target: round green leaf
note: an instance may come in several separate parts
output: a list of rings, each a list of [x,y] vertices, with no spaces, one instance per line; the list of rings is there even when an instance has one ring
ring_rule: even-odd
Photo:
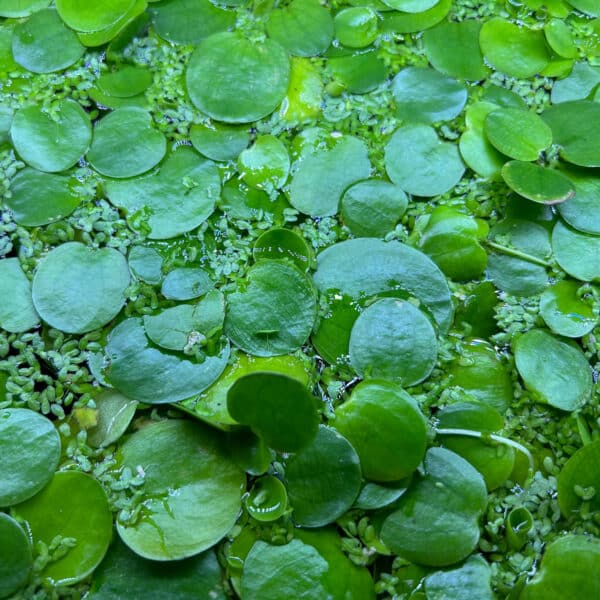
[[[280,188],[286,183],[290,167],[290,160],[286,147],[279,139],[272,135],[263,135],[258,137],[250,148],[242,151],[238,158],[238,170],[243,181],[250,186],[271,193]]]
[[[546,67],[550,58],[543,32],[516,25],[502,18],[496,17],[485,22],[481,29],[479,40],[481,49],[485,58],[489,64],[497,70],[509,76],[521,78],[529,78],[539,73]]]
[[[396,130],[385,147],[385,167],[390,179],[408,193],[419,196],[430,197],[442,194],[450,190],[460,181],[465,169],[455,144],[441,141],[433,128],[427,125],[405,125]]]
[[[57,535],[63,538],[73,538],[75,542],[62,557],[48,563],[40,574],[56,585],[72,585],[89,576],[102,560],[108,548],[112,535],[112,517],[106,495],[100,484],[92,477],[79,471],[57,472],[50,483],[37,495],[18,506],[15,510],[18,518],[26,521],[34,543],[42,542],[49,547]]]
[[[94,574],[88,596],[89,600],[121,600],[126,597],[150,600],[161,600],[169,596],[175,596],[179,600],[197,600],[198,596],[215,600],[226,600],[221,577],[221,569],[215,555],[212,551],[185,560],[163,563],[148,561],[138,556],[117,538],[111,546],[105,558]]]
[[[543,167],[534,163],[519,161],[509,161],[502,169],[502,176],[506,184],[515,192],[527,199],[544,204],[558,204],[572,199],[576,195],[575,187],[567,176],[556,170]]]
[[[398,11],[403,11],[407,13],[415,13],[420,14],[434,7],[438,4],[438,0],[384,0],[384,3],[388,6]]]
[[[213,354],[196,351],[197,356],[188,356],[166,351],[162,351],[154,347],[146,335],[141,319],[131,318],[123,321],[111,331],[105,350],[108,361],[105,375],[110,384],[129,398],[146,403],[162,403],[175,402],[192,397],[210,386],[223,372],[229,357],[229,345],[215,349]]]
[[[403,190],[399,187],[386,181],[373,179],[360,182],[347,189],[342,198],[341,205],[341,214],[344,222],[354,235],[361,237],[383,237],[391,231],[405,212],[408,204],[408,200]]]
[[[234,344],[246,352],[258,356],[273,356],[289,353],[297,349],[308,339],[316,318],[316,294],[310,281],[299,269],[287,263],[271,260],[263,260],[248,271],[247,280],[241,288],[227,297],[227,311],[225,323],[225,332]]]
[[[333,295],[327,295],[328,305],[326,314],[321,316],[313,332],[311,340],[320,357],[332,364],[342,359],[347,359],[351,330],[360,313],[361,307],[359,303],[346,296]]]
[[[352,445],[358,454],[364,476],[375,481],[396,481],[413,473],[422,460],[427,446],[427,434],[425,420],[413,398],[396,384],[385,381],[370,380],[360,383],[352,392],[350,399],[336,409],[335,427]]]
[[[481,23],[475,20],[467,20],[460,22],[454,22],[450,21],[444,22],[431,29],[426,30],[423,35],[424,48],[427,58],[436,70],[455,78],[469,80],[480,80],[486,78],[490,70],[485,66],[479,44],[479,35],[481,27]]]
[[[284,98],[288,88],[290,67],[288,55],[278,43],[268,39],[261,43],[252,43],[237,33],[223,32],[207,37],[197,48],[190,58],[186,75],[187,88],[194,105],[209,116],[217,120],[232,123],[244,123],[254,121],[266,116],[273,112]],[[220,85],[213,85],[216,80]]]
[[[399,11],[385,14],[382,28],[383,32],[412,33],[427,29],[436,25],[444,19],[449,12],[452,5],[452,0],[440,0],[430,8],[422,12],[414,13]]]
[[[600,17],[600,8],[594,0],[568,0],[568,3],[576,9],[587,15],[594,17]]]
[[[58,433],[49,419],[29,409],[10,408],[0,410],[0,466],[3,482],[0,492],[0,506],[5,507],[20,503],[38,493],[52,478],[60,457],[60,441]]]
[[[517,339],[514,349],[516,367],[527,388],[535,400],[566,411],[575,411],[589,400],[593,386],[591,369],[582,351],[576,346],[541,329],[533,329],[522,335]]]
[[[26,168],[18,172],[11,182],[10,189],[11,193],[10,197],[4,199],[5,205],[12,211],[15,222],[27,227],[34,227],[52,223],[68,216],[75,210],[80,203],[80,199],[71,186],[72,180],[63,176],[41,172],[31,168]]]
[[[288,259],[295,263],[295,265],[304,271],[308,270],[314,261],[312,249],[308,245],[305,239],[295,232],[291,230],[283,228],[273,228],[260,235],[256,241],[253,248],[253,256],[256,261],[263,259]]]
[[[158,284],[162,279],[162,272],[163,260],[160,254],[154,248],[143,245],[136,245],[131,248],[128,257],[128,262],[131,273],[139,279],[147,283],[153,284]]]
[[[578,52],[573,40],[571,30],[567,24],[562,20],[557,18],[553,18],[546,23],[544,27],[544,32],[549,45],[555,53],[564,58],[569,58],[574,59],[578,58]],[[584,66],[587,63],[576,63],[576,65]]]
[[[481,555],[473,555],[461,566],[454,569],[434,572],[425,578],[426,600],[494,600],[495,596],[491,586],[491,568]]]
[[[146,68],[130,66],[125,66],[117,70],[106,73],[100,76],[97,82],[98,88],[105,94],[118,98],[129,98],[134,97],[145,92],[152,82],[152,74],[150,70]]]
[[[561,216],[568,224],[579,231],[592,234],[600,235],[600,179],[587,169],[579,169],[572,168],[564,172],[575,187],[575,196],[566,203],[562,203],[558,207]]]
[[[30,330],[39,324],[39,318],[32,301],[31,292],[31,283],[23,271],[18,258],[3,258],[0,262],[0,296],[3,300],[0,304],[0,327],[11,333],[18,333]]]
[[[154,560],[178,560],[195,555],[212,546],[224,537],[234,524],[241,508],[241,497],[245,484],[245,474],[224,454],[223,441],[215,431],[195,423],[175,419],[163,421],[147,426],[130,437],[120,450],[121,464],[135,472],[141,469],[144,475],[142,511],[139,519],[132,524],[117,523],[117,530],[122,540],[138,555]]]
[[[276,520],[284,514],[287,508],[287,495],[285,487],[277,477],[267,475],[256,480],[245,501],[246,507],[250,515],[255,519],[262,522],[268,522]]]
[[[208,0],[167,0],[151,5],[148,10],[155,30],[163,39],[180,44],[197,44],[210,35],[230,29],[235,23],[235,13],[215,6]]]
[[[563,79],[557,80],[552,88],[551,97],[552,103],[555,104],[578,100],[584,100],[590,97],[600,82],[600,68],[592,66],[584,62],[577,62],[568,76]],[[570,35],[570,29],[563,21],[555,20],[565,26]]]
[[[50,4],[50,0],[3,0],[3,1],[0,7],[0,16],[4,17],[13,18],[26,17],[46,7]]]
[[[135,0],[104,0],[100,3],[91,4],[86,0],[56,0],[56,7],[60,16],[69,27],[77,31],[84,32],[95,32],[109,27],[118,21],[121,17],[127,13],[134,4]]]
[[[96,417],[97,421],[95,426],[91,428],[87,431],[87,443],[93,447],[105,447],[114,443],[124,434],[135,414],[138,404],[136,401],[131,400],[115,390],[109,389],[102,392],[93,399],[97,406]]]
[[[362,48],[368,46],[374,42],[378,34],[378,17],[376,12],[372,9],[368,7],[351,7],[342,10],[336,14],[334,21],[335,36],[342,45],[353,48]]]
[[[50,113],[37,106],[29,106],[18,110],[13,119],[10,133],[14,147],[23,159],[31,166],[42,171],[51,172],[63,171],[71,167],[87,152],[91,139],[91,128],[89,118],[79,104],[71,100],[61,101]]]
[[[227,392],[227,406],[229,414],[240,424],[247,425],[266,442],[269,447],[282,452],[295,452],[308,445],[317,433],[318,419],[316,400],[304,384],[296,379],[278,373],[256,372],[237,379]]]
[[[83,333],[102,327],[110,321],[119,313],[125,302],[125,293],[130,281],[129,270],[124,255],[112,248],[105,248],[94,250],[78,242],[70,242],[56,247],[41,260],[34,277],[32,289],[33,301],[37,311],[43,320],[53,327],[69,333]]]
[[[359,238],[332,245],[317,256],[317,270],[314,276],[314,282],[321,292],[335,291],[355,299],[393,291],[409,294],[417,298],[432,315],[441,331],[447,331],[451,324],[453,316],[453,307],[447,282],[439,268],[424,254],[406,245],[394,241],[390,242],[369,238]]]
[[[285,479],[291,505],[293,509],[293,519],[296,524],[303,527],[319,527],[333,522],[350,509],[357,497],[361,487],[361,470],[358,454],[349,442],[334,429],[321,425],[316,435],[309,444],[286,462]]]
[[[595,326],[598,320],[597,315],[595,315],[590,302],[586,302],[579,294],[580,284],[569,280],[564,280],[558,282],[544,291],[540,299],[540,313],[546,324],[554,333],[567,337],[577,338],[588,334]]]
[[[427,124],[454,119],[462,111],[467,99],[467,91],[464,85],[430,68],[408,67],[398,73],[392,83],[392,93],[396,102],[396,114],[402,121]]]
[[[366,482],[362,488],[354,506],[357,508],[365,510],[375,510],[388,506],[394,502],[405,493],[410,482],[410,478],[406,478],[397,482],[380,483]]]
[[[84,53],[85,49],[74,32],[66,27],[54,9],[46,9],[35,13],[26,21],[19,24],[14,29],[12,45],[12,50],[15,61],[24,68],[35,73],[49,73],[62,70],[70,66],[80,59]]]
[[[95,124],[92,144],[86,156],[93,168],[103,175],[116,178],[127,178],[142,174],[150,169],[162,160],[166,152],[166,140],[163,134],[153,127],[151,115],[142,109],[133,107],[116,109]]]
[[[147,221],[150,228],[149,239],[168,239],[192,230],[202,224],[214,211],[215,203],[220,194],[220,177],[215,164],[198,156],[192,149],[182,146],[174,151],[160,167],[157,171],[137,179],[122,181],[109,181],[106,185],[107,195],[112,203],[132,214],[142,211],[148,215]]]
[[[328,9],[322,6],[318,0],[293,0],[288,5],[274,10],[270,14],[266,26],[269,37],[277,42],[291,54],[297,56],[313,56],[323,53],[329,46],[332,40],[334,31],[333,20]]]
[[[552,131],[536,113],[517,109],[504,108],[489,113],[485,120],[485,132],[488,139],[497,150],[510,157],[520,161],[533,161],[538,159],[540,153],[548,148],[552,142]]]
[[[162,285],[161,290],[162,295],[169,299],[182,301],[194,299],[203,295],[213,288],[214,284],[207,272],[201,268],[189,267],[179,267],[169,272],[165,278]]]
[[[23,528],[7,514],[0,512],[0,598],[6,598],[10,597],[28,582],[33,563],[31,544]]]
[[[358,94],[364,94],[373,90],[386,81],[387,73],[385,64],[378,55],[377,51],[372,49],[351,54],[346,54],[347,50],[337,50],[341,55],[334,55],[328,59],[327,66],[334,76],[334,84],[351,93]]]
[[[340,200],[345,190],[352,184],[369,176],[371,168],[366,144],[361,140],[352,136],[343,136],[330,140],[331,147],[320,148],[301,159],[292,179],[289,195],[291,205],[302,213],[315,217],[322,217],[336,214]],[[338,167],[344,165],[343,169]]]
[[[391,551],[415,563],[437,567],[451,565],[464,559],[476,548],[480,534],[478,520],[487,504],[487,493],[483,478],[468,462],[451,451],[441,448],[431,448],[427,453],[424,464],[424,473],[398,501],[398,510],[385,519],[381,532],[381,539]]]
[[[256,541],[245,560],[241,583],[241,592],[244,600],[280,600],[284,598],[327,598],[328,594],[323,584],[329,568],[328,564],[315,548],[296,539],[282,546],[273,546],[261,541]]]
[[[235,160],[243,150],[247,147],[250,140],[250,135],[247,127],[217,123],[193,124],[190,130],[190,139],[195,149],[208,158],[217,161]]]
[[[600,583],[596,575],[600,566],[600,542],[591,536],[567,534],[555,540],[547,546],[538,571],[531,581],[527,583],[520,595],[521,600],[561,600],[569,598],[593,598],[600,595]]]
[[[437,359],[437,343],[435,330],[427,317],[410,302],[389,298],[378,301],[368,307],[359,315],[352,329],[349,345],[350,363],[361,377],[379,377],[396,381],[405,386],[414,385],[426,379],[432,371]]]
[[[559,221],[555,226],[552,233],[552,247],[556,261],[563,270],[573,277],[582,281],[600,281],[600,265],[598,258],[600,251],[600,237],[576,231]]]

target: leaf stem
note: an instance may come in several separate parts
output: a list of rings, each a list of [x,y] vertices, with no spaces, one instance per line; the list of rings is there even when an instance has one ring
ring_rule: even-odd
[[[487,240],[481,240],[481,242],[491,248],[507,255],[512,256],[543,267],[550,267],[552,266],[550,262],[544,260],[534,256],[506,246]]]

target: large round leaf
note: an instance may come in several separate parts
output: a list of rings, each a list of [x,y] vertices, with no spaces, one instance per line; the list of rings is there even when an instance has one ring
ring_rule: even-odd
[[[125,257],[113,247],[93,250],[78,242],[71,242],[56,247],[40,262],[33,281],[32,291],[34,304],[41,318],[53,327],[69,333],[82,333],[102,327],[117,315],[125,303],[125,291],[131,279]]]
[[[0,512],[0,598],[6,598],[10,597],[28,582],[33,563],[31,543],[22,527],[15,520],[5,513]]]
[[[143,210],[148,213],[149,239],[169,239],[196,228],[212,214],[216,202],[220,194],[220,177],[215,164],[200,157],[190,148],[180,147],[171,154],[158,171],[137,179],[122,181],[108,181],[106,188],[108,197],[113,204],[126,210],[129,215]]]
[[[572,411],[577,410],[590,398],[593,386],[592,371],[582,351],[574,345],[540,329],[533,329],[522,335],[516,341],[514,350],[516,366],[526,386],[536,401],[542,402],[563,410]]]
[[[144,488],[143,509],[138,520],[132,524],[117,523],[117,530],[122,540],[140,556],[155,560],[178,560],[198,554],[212,546],[224,537],[234,524],[241,508],[241,497],[245,484],[245,475],[226,455],[222,440],[216,432],[196,423],[180,420],[168,420],[149,425],[129,438],[120,451],[121,464],[133,471],[142,470],[144,474]]]
[[[502,176],[506,184],[521,196],[535,202],[547,204],[558,204],[572,199],[576,194],[575,186],[565,175],[556,170],[543,167],[534,163],[519,161],[509,161],[502,169]]]
[[[386,297],[367,307],[359,316],[353,326],[349,343],[350,364],[361,377],[378,377],[395,381],[404,386],[415,385],[429,376],[437,360],[437,345],[436,334],[432,324],[425,314],[410,302]]]
[[[398,509],[385,519],[381,532],[382,540],[391,551],[415,563],[437,567],[450,565],[465,559],[476,547],[480,534],[478,520],[487,504],[487,494],[483,477],[468,462],[451,451],[441,448],[431,448],[427,453],[424,464],[424,473],[398,501]]]
[[[190,58],[186,75],[187,88],[194,105],[209,116],[217,120],[233,123],[242,123],[254,121],[266,116],[275,110],[286,94],[289,81],[290,66],[288,56],[280,45],[268,39],[261,43],[253,43],[243,37],[238,33],[222,32],[208,37],[197,48]]]
[[[432,315],[441,331],[446,332],[451,324],[453,316],[453,307],[446,278],[435,264],[424,254],[406,245],[394,241],[390,242],[369,238],[359,238],[332,245],[317,256],[317,270],[314,276],[314,281],[319,290],[323,293],[335,291],[355,299],[395,291],[412,295],[419,300]]]
[[[574,228],[585,233],[600,235],[600,178],[594,172],[584,168],[577,169],[571,168],[564,172],[575,187],[576,194],[566,203],[559,204],[558,210],[563,219]]]
[[[350,509],[357,497],[361,486],[361,472],[359,458],[355,450],[347,440],[333,429],[321,425],[316,435],[310,443],[287,461],[285,475],[287,489],[295,523],[304,527],[320,527],[334,521]]]
[[[21,109],[15,114],[11,128],[11,137],[16,150],[27,163],[38,170],[49,172],[56,172],[65,170],[73,166],[87,151],[91,140],[91,127],[89,118],[79,104],[70,100],[60,102],[50,113],[37,106],[29,106]]]
[[[225,331],[233,343],[244,351],[257,356],[273,356],[289,353],[299,348],[308,338],[313,327],[316,316],[316,295],[310,280],[297,268],[287,263],[271,260],[264,260],[255,265],[248,273],[244,286],[228,296],[225,324]]]
[[[561,268],[574,278],[584,281],[600,281],[600,265],[598,258],[600,251],[600,236],[592,235],[573,230],[559,220],[552,231],[552,247],[555,258]]]
[[[154,347],[147,336],[141,319],[131,318],[125,320],[112,330],[105,350],[108,363],[106,370],[106,377],[109,383],[129,398],[147,403],[162,403],[175,402],[192,397],[205,389],[215,381],[224,370],[229,356],[229,347],[225,346],[217,355],[205,355],[202,360],[182,354],[160,350]]]
[[[95,32],[109,27],[114,24],[127,13],[134,4],[135,0],[104,0],[100,3],[90,3],[86,0],[56,0],[56,7],[61,17],[69,27],[81,32]]]
[[[17,517],[26,521],[34,543],[42,542],[49,547],[56,536],[75,539],[76,544],[69,548],[65,555],[47,564],[41,574],[57,585],[69,585],[79,582],[93,572],[102,560],[108,548],[112,535],[112,517],[106,495],[100,484],[93,477],[78,471],[56,473],[50,484],[34,497],[18,506],[15,510]]]
[[[227,409],[232,418],[240,424],[247,425],[271,447],[282,452],[295,452],[308,445],[317,433],[318,417],[316,400],[303,382],[279,373],[255,372],[237,379],[227,392]]]
[[[378,481],[396,481],[410,475],[422,461],[427,443],[427,434],[424,418],[412,397],[398,386],[390,382],[371,380],[359,384],[353,391],[350,399],[336,409],[335,428],[352,444],[359,456],[364,477]]]
[[[17,333],[23,332],[33,328],[39,323],[39,318],[32,301],[31,292],[31,283],[23,271],[18,258],[4,258],[0,263],[0,296],[3,300],[0,304],[0,326],[8,332]]]
[[[592,489],[600,489],[600,476],[596,468],[600,457],[600,442],[597,440],[582,447],[570,457],[564,465],[558,477],[558,502],[561,512],[565,518],[570,519],[583,511],[586,513],[599,511],[600,507],[600,497],[596,494],[589,496],[586,492]],[[581,490],[589,497],[585,501],[582,497]]]
[[[0,489],[0,506],[4,507],[17,504],[35,495],[51,480],[60,458],[60,439],[57,431],[49,419],[29,409],[7,408],[0,411],[0,471],[2,475],[2,485]]]
[[[581,297],[579,290],[582,284],[569,280],[564,280],[556,283],[544,291],[540,299],[540,313],[547,326],[556,334],[574,338],[582,337],[590,332],[598,322],[598,318],[593,309],[591,299],[587,301]]]
[[[449,191],[459,182],[464,172],[465,168],[455,144],[441,141],[433,128],[427,125],[405,125],[395,131],[385,148],[385,167],[390,179],[408,193],[418,196],[429,197],[439,195]]]

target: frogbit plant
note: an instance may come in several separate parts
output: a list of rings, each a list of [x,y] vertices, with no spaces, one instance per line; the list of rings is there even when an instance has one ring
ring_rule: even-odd
[[[600,5],[596,0],[32,0],[0,1],[0,600],[114,600],[141,598],[275,600],[565,600],[600,597],[600,414],[596,384],[600,357]]]

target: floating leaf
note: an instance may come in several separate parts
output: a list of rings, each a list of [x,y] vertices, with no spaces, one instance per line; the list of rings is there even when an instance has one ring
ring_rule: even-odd
[[[502,177],[507,185],[521,196],[530,200],[546,204],[556,204],[567,201],[575,196],[575,187],[567,176],[556,170],[543,167],[534,163],[519,161],[508,161],[502,169]]]
[[[578,169],[572,168],[564,172],[575,187],[575,196],[566,203],[562,203],[558,207],[561,216],[570,226],[581,232],[600,235],[600,179],[597,172],[582,168]]]
[[[135,0],[105,0],[100,4],[90,4],[85,0],[56,0],[56,7],[60,16],[67,25],[72,29],[82,32],[95,32],[107,28],[114,24],[127,13],[134,4]]]
[[[468,558],[464,565],[454,569],[443,571],[438,571],[425,577],[425,591],[427,600],[494,600],[495,596],[491,586],[491,570],[485,559],[479,555],[475,555]]]
[[[138,555],[157,561],[178,560],[199,554],[222,539],[235,523],[241,507],[241,496],[245,483],[245,476],[226,455],[223,448],[223,442],[214,431],[195,423],[175,419],[158,422],[148,426],[131,436],[120,450],[121,465],[144,473],[142,511],[138,520],[131,524],[117,523],[117,530],[122,540]]]
[[[8,332],[17,333],[28,331],[39,324],[39,318],[31,298],[31,283],[23,271],[18,258],[4,258],[0,263],[0,296],[2,300],[0,307],[0,326]]]
[[[12,518],[7,514],[0,512],[0,538],[2,542],[0,546],[0,598],[7,598],[11,596],[27,583],[33,566],[31,543],[22,527]]]
[[[97,408],[96,417],[97,421],[96,425],[87,431],[87,443],[93,447],[105,447],[114,443],[125,433],[135,414],[138,404],[136,401],[131,400],[115,390],[105,390],[98,395],[94,399]]]
[[[131,248],[128,257],[129,268],[133,275],[139,279],[151,284],[159,284],[162,278],[162,270],[163,260],[161,256],[157,251],[150,247],[142,245],[136,245]]]
[[[430,8],[422,12],[414,13],[397,11],[384,14],[384,21],[381,27],[383,32],[411,33],[416,32],[430,28],[436,25],[444,19],[449,12],[452,5],[452,0],[440,0]]]
[[[281,481],[276,477],[268,475],[256,480],[245,501],[246,508],[251,516],[258,521],[263,522],[268,522],[276,520],[282,516],[287,510],[287,496],[286,489]]]
[[[190,139],[194,148],[206,157],[216,161],[235,160],[239,155],[248,145],[250,139],[250,135],[247,127],[241,126],[215,123],[193,124],[190,130]]]
[[[12,18],[27,17],[33,13],[45,8],[50,4],[50,0],[4,0],[0,8],[0,16],[5,17]]]
[[[334,21],[334,27],[335,35],[340,44],[353,48],[362,48],[368,46],[374,42],[378,34],[378,20],[377,13],[369,7],[350,7],[342,10],[336,14]]]
[[[282,187],[286,183],[290,167],[290,161],[286,147],[279,139],[271,135],[264,135],[256,138],[253,145],[249,148],[241,152],[238,158],[238,169],[240,176],[249,186],[271,192]]]
[[[556,261],[563,270],[573,277],[582,281],[600,281],[600,265],[598,261],[598,256],[600,252],[600,237],[573,230],[558,220],[552,232],[552,247]]]
[[[569,280],[563,280],[546,289],[540,297],[540,313],[546,324],[554,333],[568,337],[577,338],[588,334],[597,324],[598,318],[595,314],[590,302],[581,297],[579,292],[580,284]]]
[[[314,256],[305,239],[290,229],[280,228],[273,228],[260,235],[256,241],[253,248],[253,256],[256,261],[263,259],[290,259],[296,266],[305,271],[311,267],[314,261]]]

